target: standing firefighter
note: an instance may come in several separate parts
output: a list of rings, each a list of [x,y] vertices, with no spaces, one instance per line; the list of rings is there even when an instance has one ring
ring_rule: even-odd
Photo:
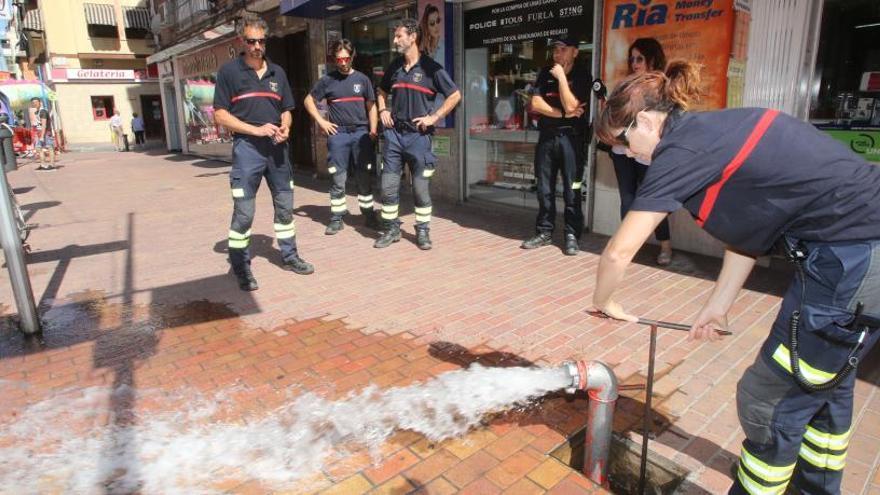
[[[553,66],[544,68],[538,75],[535,85],[535,92],[531,100],[531,110],[541,115],[538,124],[540,133],[534,159],[534,173],[536,180],[539,209],[536,221],[536,234],[522,243],[522,249],[534,249],[551,243],[556,217],[556,191],[557,175],[561,175],[563,188],[565,232],[564,239],[564,254],[577,255],[579,251],[578,241],[582,233],[584,224],[581,190],[584,171],[584,149],[588,127],[587,120],[584,115],[591,85],[589,73],[582,64],[576,64],[578,41],[570,38],[561,38],[553,41]]]
[[[432,244],[429,235],[429,228],[432,212],[432,204],[430,194],[430,180],[435,171],[436,157],[431,150],[431,135],[437,122],[451,112],[461,98],[459,90],[441,65],[426,55],[420,53],[418,48],[419,28],[417,21],[409,18],[398,22],[395,28],[393,42],[396,49],[402,56],[391,63],[384,75],[380,85],[378,99],[379,114],[384,126],[385,147],[383,168],[381,177],[383,198],[382,217],[385,231],[373,246],[377,248],[384,248],[400,240],[399,202],[401,174],[405,163],[409,163],[412,175],[415,200],[415,225],[418,247],[423,250],[431,250]],[[435,100],[439,91],[446,99],[439,108],[435,110]],[[387,107],[389,94],[391,98],[391,106]]]
[[[855,367],[880,336],[880,170],[807,123],[773,110],[749,108],[697,113],[685,111],[699,93],[699,71],[687,62],[672,62],[665,73],[650,72],[628,78],[615,88],[599,118],[596,132],[603,142],[627,146],[626,154],[651,164],[629,211],[600,258],[594,297],[595,308],[617,319],[636,320],[611,299],[634,254],[668,213],[684,207],[706,231],[726,244],[723,265],[714,289],[691,327],[691,338],[715,338],[714,330],[727,328],[727,315],[758,257],[779,243],[798,270],[795,278],[783,300],[780,312],[755,362],[746,370],[737,387],[737,408],[745,437],[732,494],[782,494],[790,483],[799,493],[838,494],[851,432]]]
[[[330,200],[331,220],[325,231],[326,235],[334,235],[344,228],[342,217],[348,213],[345,192],[346,181],[350,170],[356,173],[358,202],[365,224],[374,229],[378,227],[373,208],[372,174],[375,157],[374,144],[376,137],[378,119],[375,104],[375,94],[370,78],[352,68],[356,50],[348,39],[334,42],[331,48],[338,69],[321,78],[306,98],[304,103],[307,110],[328,137],[328,171],[332,176],[332,184],[330,188]],[[329,120],[322,117],[314,103],[326,98],[329,109]]]
[[[282,68],[268,61],[264,55],[268,30],[265,21],[255,17],[246,17],[241,21],[239,34],[246,44],[246,52],[236,59],[224,64],[218,72],[214,101],[216,122],[234,132],[233,149],[233,165],[230,173],[231,191],[234,205],[228,243],[230,262],[240,288],[247,291],[257,290],[258,286],[250,268],[249,244],[255,209],[255,196],[264,176],[273,196],[275,233],[282,255],[284,268],[299,274],[312,274],[315,267],[300,258],[297,252],[293,211],[293,182],[288,153],[288,141],[292,119],[290,110],[295,106],[286,75]]]

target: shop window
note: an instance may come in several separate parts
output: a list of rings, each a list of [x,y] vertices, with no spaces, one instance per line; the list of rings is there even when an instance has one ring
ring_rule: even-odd
[[[91,104],[94,120],[107,120],[111,118],[114,107],[114,100],[113,96],[91,96]]]
[[[815,72],[813,79],[810,114],[811,121],[837,139],[849,145],[851,149],[868,160],[880,162],[880,147],[876,143],[880,142],[880,3],[875,0],[826,0],[824,5]]]

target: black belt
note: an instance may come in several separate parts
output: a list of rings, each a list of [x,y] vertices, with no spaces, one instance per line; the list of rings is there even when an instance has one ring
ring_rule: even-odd
[[[569,126],[558,126],[556,127],[551,127],[540,129],[540,133],[545,133],[551,135],[580,135],[585,133],[585,129],[581,127]]]
[[[362,130],[367,130],[368,126],[364,124],[360,124],[356,125],[337,125],[337,130],[345,132],[350,133],[356,132]]]
[[[396,120],[394,123],[394,129],[399,132],[413,132],[422,133],[423,131],[414,123],[410,121]]]

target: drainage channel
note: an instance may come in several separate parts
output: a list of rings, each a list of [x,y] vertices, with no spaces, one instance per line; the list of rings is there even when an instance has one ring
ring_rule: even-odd
[[[612,436],[609,458],[608,475],[610,490],[614,493],[620,495],[638,494],[641,456],[641,446],[629,439],[614,432]],[[667,495],[675,493],[678,488],[683,485],[689,472],[685,468],[658,454],[649,451],[648,456],[645,494]],[[570,439],[549,454],[582,474],[585,450],[586,427],[575,433]]]

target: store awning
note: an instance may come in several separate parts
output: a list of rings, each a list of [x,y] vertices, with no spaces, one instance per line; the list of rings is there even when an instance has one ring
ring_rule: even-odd
[[[26,12],[24,17],[22,20],[22,27],[24,30],[35,31],[43,31],[42,19],[41,18],[39,9],[33,9]]]
[[[126,28],[150,30],[150,14],[148,8],[138,7],[122,7],[123,10],[124,26]]]
[[[280,13],[284,15],[311,18],[324,18],[343,14],[347,12],[373,3],[377,3],[377,0],[282,0],[280,4]]]
[[[114,7],[114,5],[87,3],[84,4],[84,11],[87,24],[102,26],[116,26],[117,24]]]

